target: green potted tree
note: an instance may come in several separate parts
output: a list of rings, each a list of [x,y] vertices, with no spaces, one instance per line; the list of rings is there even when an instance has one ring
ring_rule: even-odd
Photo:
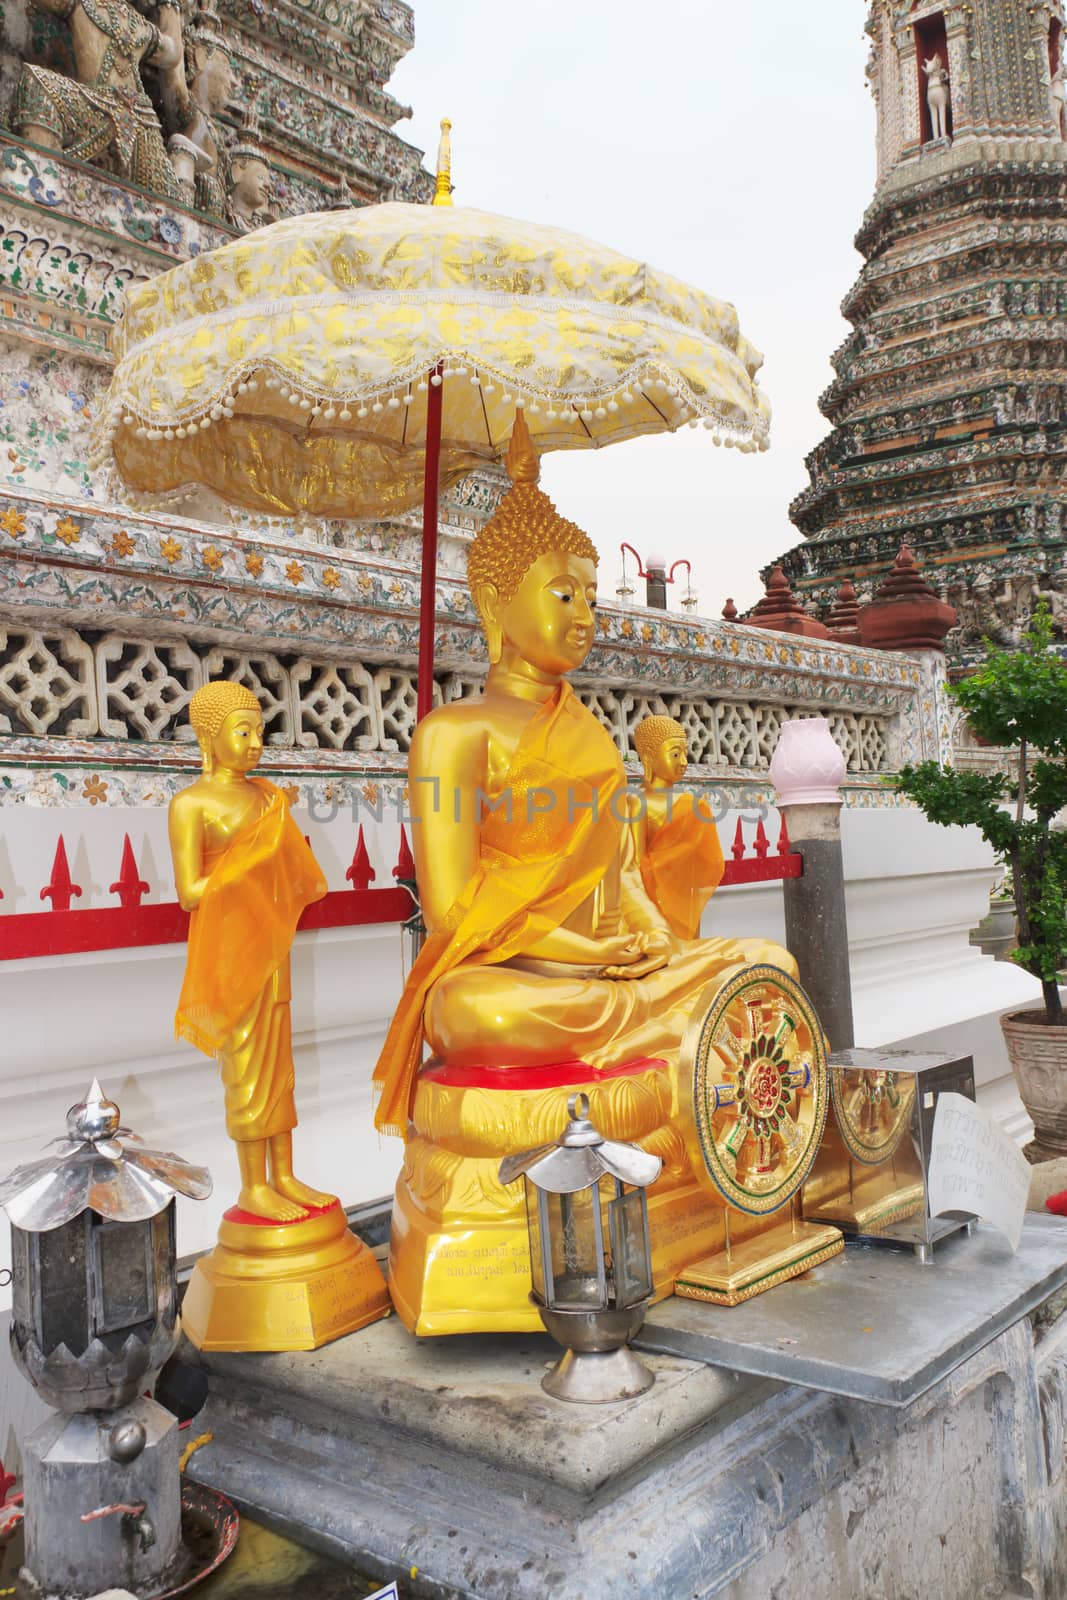
[[[992,646],[981,669],[949,689],[982,741],[1012,752],[1011,770],[991,773],[962,771],[928,762],[901,770],[898,786],[931,820],[942,825],[976,825],[1011,872],[1020,942],[1010,958],[1040,980],[1045,1007],[1004,1016],[1001,1023],[1020,1095],[1035,1125],[1035,1154],[1040,1158],[1067,1155],[1067,1022],[1057,976],[1067,963],[1067,832],[1054,827],[1054,820],[1067,803],[1067,663],[1052,650],[1052,622],[1046,604],[1037,608],[1019,651],[1005,651]]]

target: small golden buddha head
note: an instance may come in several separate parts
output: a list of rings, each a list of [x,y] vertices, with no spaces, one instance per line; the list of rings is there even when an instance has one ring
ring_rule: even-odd
[[[491,663],[500,662],[505,646],[549,677],[562,675],[581,665],[594,642],[597,552],[591,540],[577,525],[560,516],[551,500],[536,486],[540,467],[521,408],[516,415],[506,462],[512,486],[489,521],[475,537],[468,552],[468,584],[485,631]]]
[[[225,680],[215,680],[204,685],[192,695],[189,705],[190,723],[196,734],[201,753],[204,774],[209,777],[219,768],[245,774],[259,764],[263,748],[263,722],[261,709],[254,693],[243,684]]]
[[[646,784],[661,783],[669,787],[683,778],[688,765],[687,737],[684,728],[674,718],[658,715],[645,717],[634,731],[633,739],[636,751],[641,760]]]

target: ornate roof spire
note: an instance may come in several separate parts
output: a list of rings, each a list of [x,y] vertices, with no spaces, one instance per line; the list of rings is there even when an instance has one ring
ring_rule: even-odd
[[[841,584],[831,610],[826,619],[826,625],[833,640],[838,643],[859,644],[860,640],[858,621],[860,608],[856,591],[851,580],[846,577]]]
[[[775,565],[766,586],[766,593],[753,610],[745,619],[747,625],[816,638],[827,638],[827,629],[822,623],[804,611],[794,594],[781,565]]]
[[[899,551],[893,568],[879,586],[871,603],[860,610],[858,622],[863,645],[887,649],[944,649],[944,637],[957,622],[957,613],[953,607],[940,599],[926,582],[910,549],[904,544]]]

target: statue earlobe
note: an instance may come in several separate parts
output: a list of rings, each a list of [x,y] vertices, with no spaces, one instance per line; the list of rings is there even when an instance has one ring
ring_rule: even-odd
[[[473,597],[482,621],[487,644],[488,655],[491,666],[498,664],[502,657],[503,637],[502,626],[496,614],[500,595],[495,585],[491,583],[484,583],[479,586]]]
[[[205,733],[198,736],[198,742],[201,758],[203,776],[210,777],[214,774],[215,762],[211,738]]]

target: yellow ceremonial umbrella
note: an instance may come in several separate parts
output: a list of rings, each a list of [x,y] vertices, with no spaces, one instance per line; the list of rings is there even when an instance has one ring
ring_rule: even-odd
[[[506,451],[516,408],[522,408],[538,451],[592,447],[703,422],[718,442],[749,450],[766,448],[770,411],[755,382],[762,357],[740,334],[735,308],[631,257],[564,231],[452,206],[446,122],[433,206],[395,203],[287,218],[131,288],[113,342],[117,366],[96,425],[97,454],[110,456],[128,489],[153,494],[201,485],[252,511],[363,518],[424,506],[419,715],[431,692],[438,489]]]

